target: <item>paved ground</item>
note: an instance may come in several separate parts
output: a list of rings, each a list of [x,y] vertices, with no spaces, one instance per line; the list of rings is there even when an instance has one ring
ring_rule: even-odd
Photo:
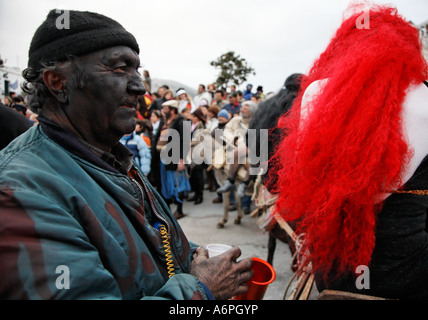
[[[236,211],[231,212],[229,216],[229,220],[224,229],[217,229],[216,224],[223,219],[223,203],[213,204],[212,200],[216,197],[216,193],[204,190],[204,203],[195,206],[193,202],[185,201],[183,210],[187,217],[178,220],[189,240],[200,245],[205,246],[211,243],[222,243],[240,247],[242,251],[242,258],[251,257],[256,257],[266,260],[268,251],[267,247],[268,239],[268,234],[263,232],[256,224],[256,219],[249,216],[245,215],[241,222],[241,225],[235,225],[233,221],[237,215]],[[264,298],[266,300],[282,300],[284,295],[285,290],[293,274],[290,268],[291,258],[290,251],[287,244],[277,241],[277,245],[274,257],[273,266],[276,272],[276,280],[269,286]]]

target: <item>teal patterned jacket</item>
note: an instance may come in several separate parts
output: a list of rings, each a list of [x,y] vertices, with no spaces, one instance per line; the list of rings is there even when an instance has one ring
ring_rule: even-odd
[[[179,225],[159,195],[140,172],[133,168],[134,177],[102,168],[66,150],[47,136],[38,124],[16,139],[0,152],[0,299],[174,299],[179,300],[212,298],[206,287],[189,273],[193,250],[197,247],[188,241]],[[160,232],[152,226],[157,222],[164,224],[167,229],[173,257],[175,275],[169,278],[166,263],[165,253]]]

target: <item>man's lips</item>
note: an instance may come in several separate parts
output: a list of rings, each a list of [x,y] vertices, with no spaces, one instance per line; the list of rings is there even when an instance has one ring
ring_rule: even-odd
[[[124,103],[119,107],[124,108],[129,108],[136,109],[137,103],[127,102]]]
[[[138,100],[130,97],[126,97],[128,98],[125,98],[121,101],[120,108],[126,108],[135,109],[137,108]]]

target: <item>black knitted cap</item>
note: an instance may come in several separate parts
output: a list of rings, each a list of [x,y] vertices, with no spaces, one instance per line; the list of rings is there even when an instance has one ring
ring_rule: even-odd
[[[70,56],[80,56],[106,48],[123,45],[131,48],[139,54],[139,47],[134,36],[123,28],[124,27],[114,20],[101,14],[90,12],[55,10],[50,11],[46,19],[37,30],[34,35],[29,50],[29,59],[28,66],[37,69],[41,67],[42,63],[59,62],[68,60]],[[57,28],[58,20],[64,22],[62,16],[64,13],[69,21],[69,28]]]

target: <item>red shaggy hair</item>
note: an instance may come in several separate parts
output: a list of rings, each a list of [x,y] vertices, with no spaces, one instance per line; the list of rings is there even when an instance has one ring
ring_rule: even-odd
[[[361,13],[356,13],[342,23],[325,51],[315,62],[290,113],[279,119],[278,125],[286,134],[277,149],[270,164],[275,170],[271,170],[278,179],[275,192],[279,194],[276,211],[287,221],[297,221],[297,233],[305,233],[304,249],[308,248],[313,268],[325,275],[333,269],[338,275],[346,271],[354,272],[357,265],[369,265],[375,242],[376,217],[383,205],[375,200],[382,194],[402,186],[400,175],[411,154],[402,131],[401,112],[407,89],[410,84],[419,84],[427,78],[427,64],[422,55],[422,47],[417,29],[398,15],[397,10],[386,6],[372,6],[370,10],[370,29],[356,29],[356,22]],[[299,128],[300,106],[305,89],[315,80],[329,79],[322,91],[310,104],[310,112],[303,128]]]

